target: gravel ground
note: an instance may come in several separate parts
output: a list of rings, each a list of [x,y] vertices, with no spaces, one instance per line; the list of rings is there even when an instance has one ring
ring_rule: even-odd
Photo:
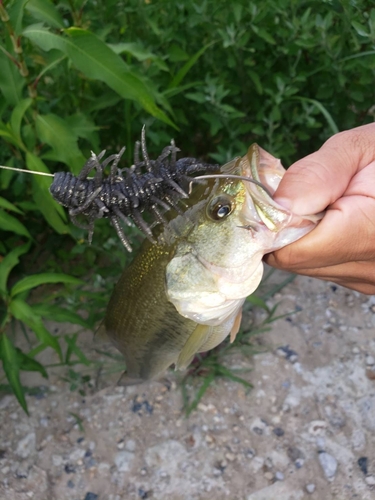
[[[168,380],[128,388],[116,387],[113,377],[101,377],[99,386],[82,396],[78,391],[71,392],[58,371],[51,375],[49,389],[28,397],[30,417],[26,417],[11,395],[0,399],[0,498],[8,500],[114,500],[143,499],[174,500],[328,500],[375,499],[375,299],[323,282],[299,277],[269,302],[281,302],[278,311],[287,313],[298,306],[302,311],[277,320],[257,341],[263,351],[249,359],[240,353],[228,357],[228,366],[250,368],[243,376],[255,386],[248,394],[240,384],[220,379],[209,389],[196,410],[186,419],[182,411],[181,393],[174,372],[168,373]]]

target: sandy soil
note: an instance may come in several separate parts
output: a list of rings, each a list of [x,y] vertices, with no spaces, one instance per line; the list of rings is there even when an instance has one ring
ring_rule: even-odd
[[[238,352],[227,358],[227,366],[250,369],[241,375],[255,386],[249,393],[238,383],[219,379],[210,387],[198,407],[188,419],[183,416],[181,392],[174,372],[168,373],[167,380],[124,389],[115,385],[117,375],[93,374],[92,388],[82,384],[77,388],[86,390],[83,396],[63,380],[61,371],[52,374],[48,386],[28,398],[30,418],[24,414],[11,395],[0,399],[0,498],[10,500],[118,500],[139,499],[178,500],[323,500],[375,499],[375,299],[324,282],[298,277],[268,303],[280,302],[279,313],[288,313],[298,307],[300,311],[277,320],[257,341],[261,352],[250,358]]]

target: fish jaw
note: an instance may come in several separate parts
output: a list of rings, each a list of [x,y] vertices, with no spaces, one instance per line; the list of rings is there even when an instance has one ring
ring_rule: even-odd
[[[297,216],[274,201],[271,196],[277,188],[285,172],[279,160],[263,150],[256,145],[252,145],[245,157],[236,159],[221,168],[222,172],[239,174],[263,183],[270,194],[260,186],[244,181],[245,191],[239,212],[234,215],[235,221],[221,226],[202,222],[178,245],[174,256],[167,266],[166,273],[166,291],[168,300],[172,302],[181,315],[202,324],[217,325],[233,315],[242,305],[246,297],[255,291],[261,280],[263,273],[262,259],[265,254],[278,249],[300,238],[312,230],[321,216]]]

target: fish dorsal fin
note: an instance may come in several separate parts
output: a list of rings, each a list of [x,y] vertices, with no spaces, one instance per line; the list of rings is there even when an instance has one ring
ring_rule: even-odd
[[[179,355],[176,365],[176,369],[182,370],[186,368],[192,360],[195,354],[199,351],[200,347],[204,344],[212,333],[213,327],[208,325],[204,325],[198,324],[195,329],[189,337]]]
[[[103,343],[112,342],[108,335],[106,331],[104,320],[102,320],[98,328],[95,330],[93,339],[95,344],[96,343],[98,344]]]

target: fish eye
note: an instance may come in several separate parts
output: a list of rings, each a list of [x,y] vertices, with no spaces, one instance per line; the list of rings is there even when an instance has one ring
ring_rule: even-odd
[[[222,220],[232,213],[235,205],[233,200],[229,197],[225,196],[220,196],[213,199],[209,205],[207,211],[207,215],[212,219],[216,221]]]

